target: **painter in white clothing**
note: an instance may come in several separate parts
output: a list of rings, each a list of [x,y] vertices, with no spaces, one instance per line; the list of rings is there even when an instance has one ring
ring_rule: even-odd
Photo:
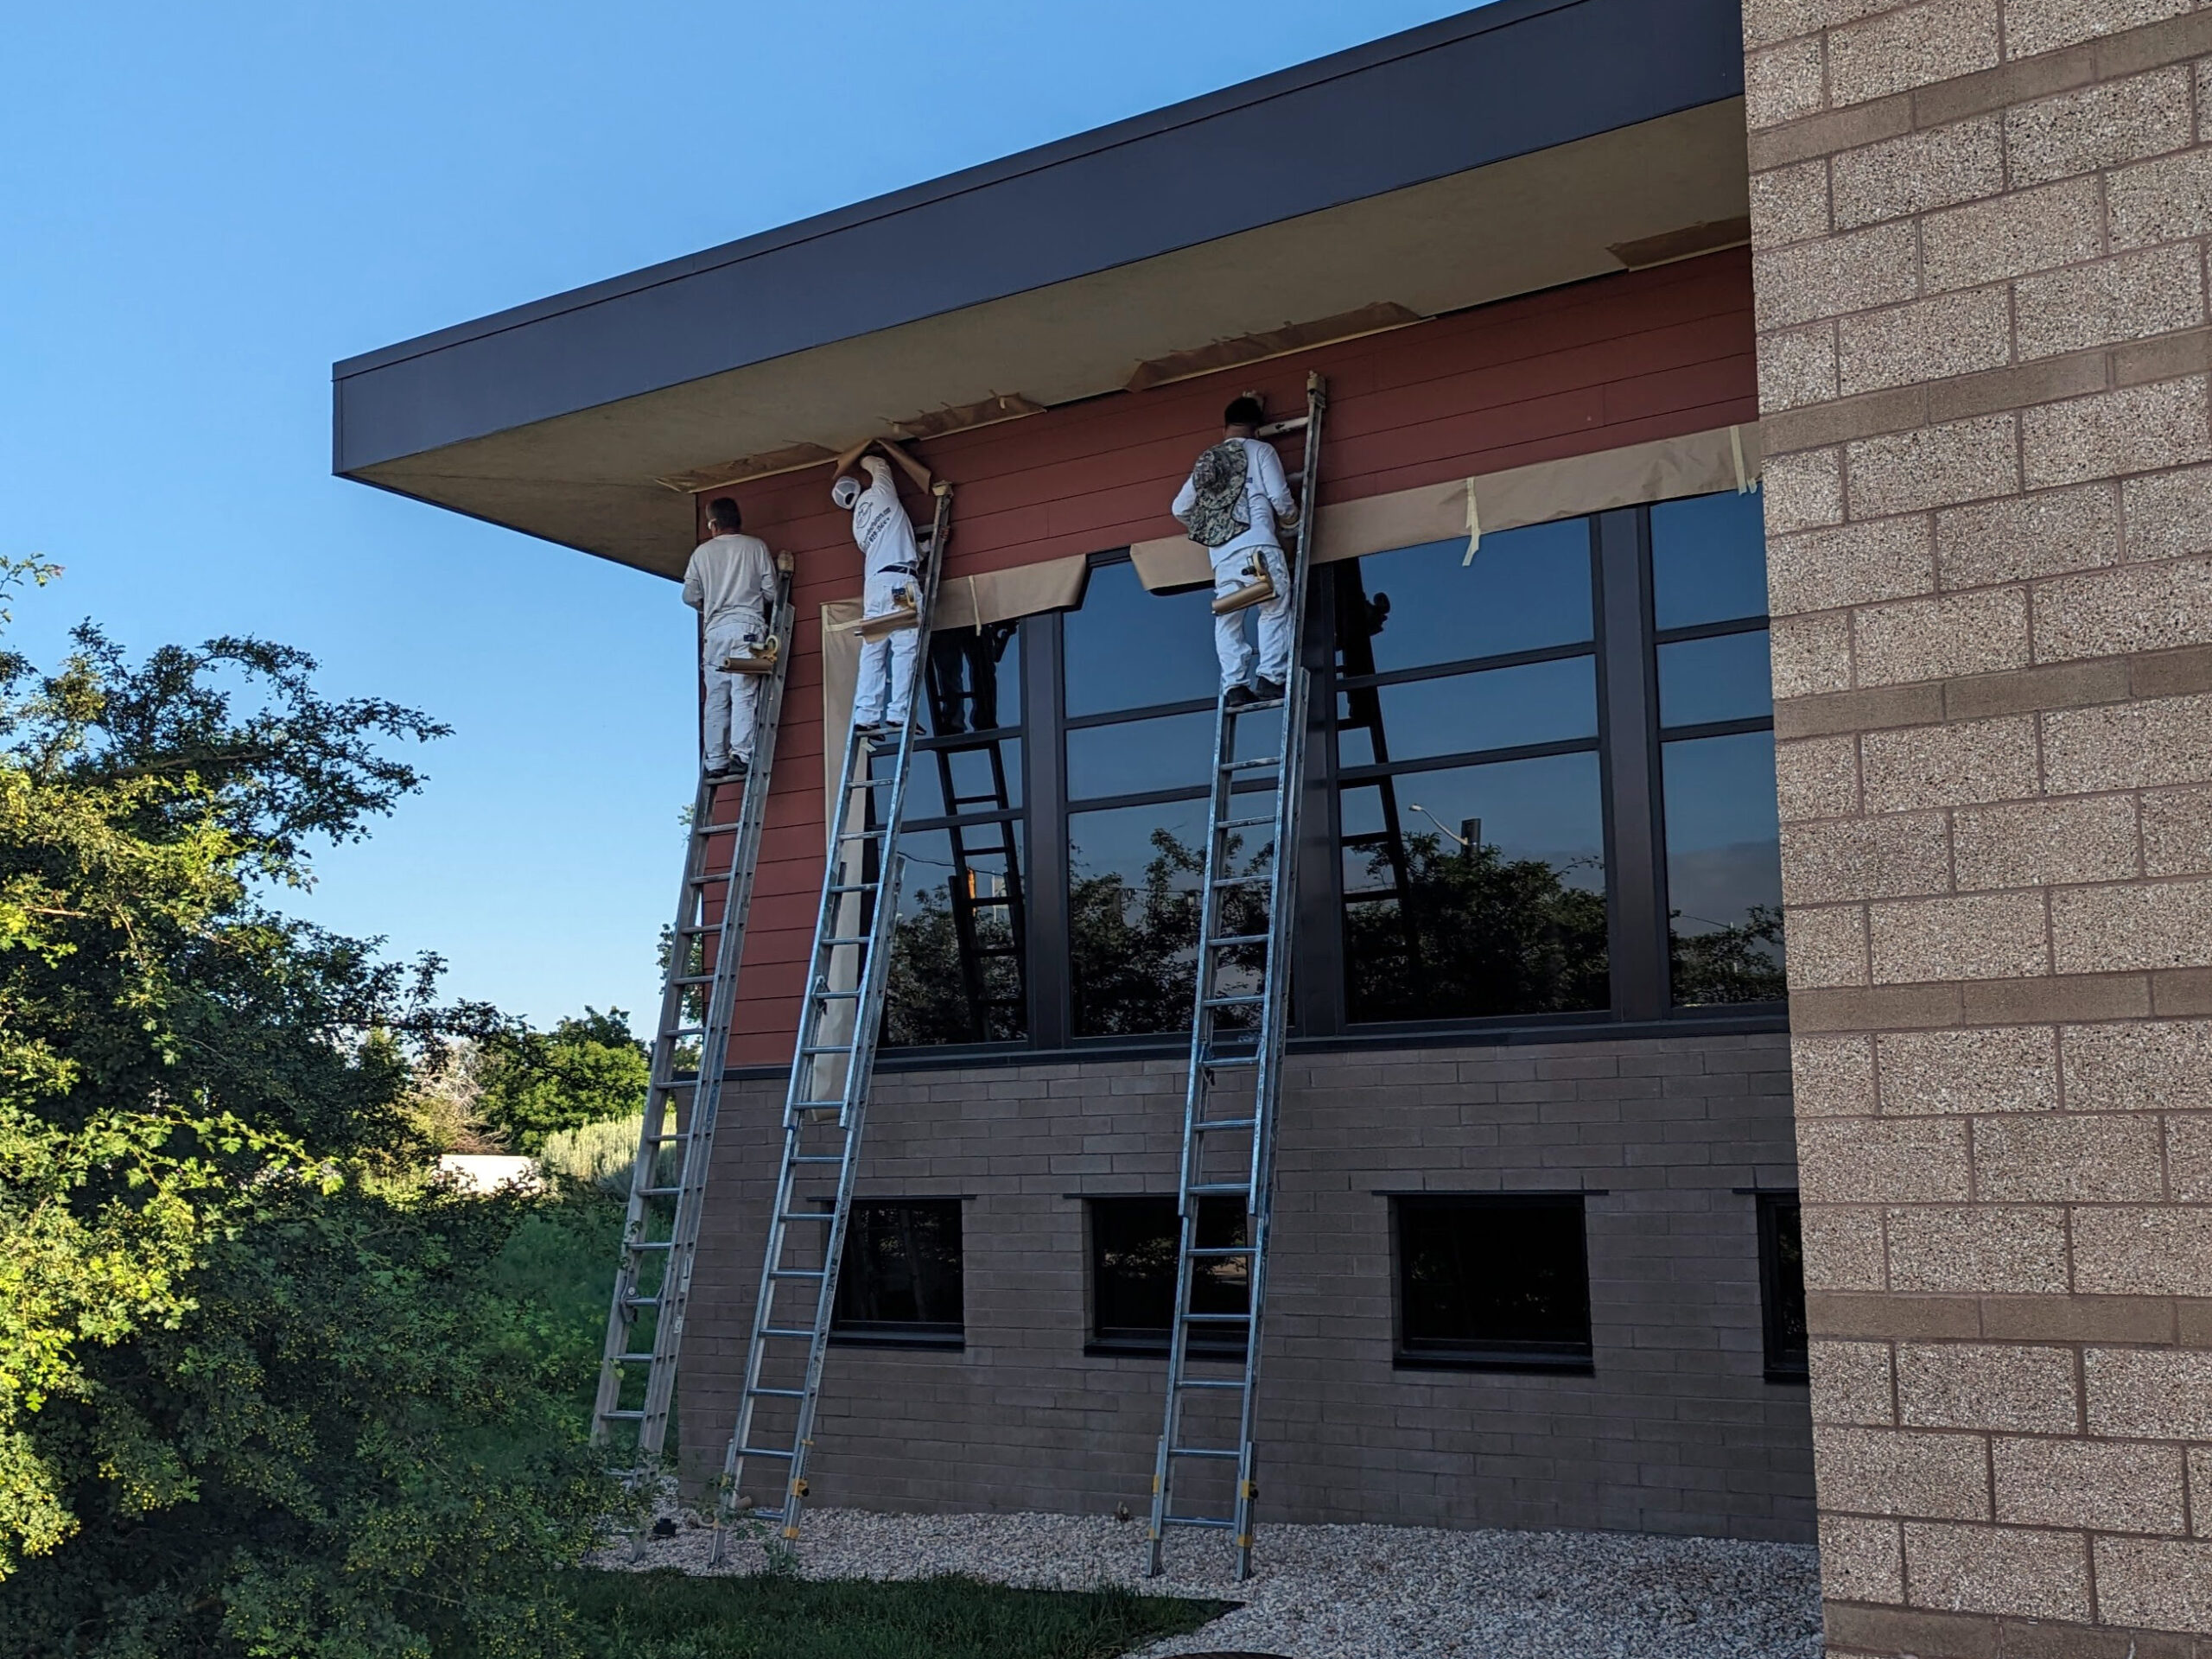
[[[1291,585],[1281,532],[1297,524],[1298,508],[1274,448],[1255,435],[1266,416],[1259,399],[1249,394],[1234,399],[1224,411],[1224,440],[1201,454],[1172,505],[1173,514],[1211,554],[1217,596],[1226,596],[1249,584],[1253,569],[1265,569],[1274,588],[1274,596],[1247,608],[1257,613],[1257,682],[1254,683],[1255,652],[1246,636],[1243,610],[1215,617],[1216,644],[1226,700],[1233,706],[1282,696],[1292,652]]]
[[[734,657],[755,654],[765,641],[776,594],[776,569],[768,548],[760,538],[741,533],[741,516],[737,502],[727,497],[714,499],[707,512],[711,537],[696,549],[686,568],[683,601],[702,615],[702,674],[704,682],[703,760],[709,776],[742,776],[748,770],[755,745],[755,719],[761,676],[726,671],[721,664]]]
[[[863,557],[863,617],[880,617],[897,607],[902,589],[918,600],[921,587],[921,560],[912,522],[899,499],[893,466],[881,456],[862,453],[878,446],[925,492],[931,486],[931,473],[894,444],[877,439],[838,457],[832,488],[832,501],[852,513],[852,532]],[[898,731],[910,719],[918,629],[907,627],[861,643],[852,718],[856,728]]]

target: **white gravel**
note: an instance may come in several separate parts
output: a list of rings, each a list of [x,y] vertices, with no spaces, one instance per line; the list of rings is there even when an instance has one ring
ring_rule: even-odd
[[[950,1572],[1019,1586],[1079,1589],[1115,1583],[1152,1592],[1236,1601],[1243,1606],[1198,1630],[1144,1649],[1145,1656],[1246,1651],[1300,1659],[1819,1659],[1821,1649],[1816,1552],[1808,1547],[1621,1533],[1404,1529],[1376,1526],[1271,1525],[1258,1531],[1252,1580],[1233,1582],[1229,1547],[1213,1535],[1174,1535],[1163,1578],[1142,1578],[1142,1522],[1046,1514],[892,1515],[823,1508],[808,1511],[796,1568],[809,1578],[914,1579]],[[648,1541],[636,1561],[622,1546],[600,1558],[605,1567],[707,1573],[709,1533],[680,1511],[675,1537]],[[755,1573],[765,1564],[760,1544],[733,1537],[722,1573]]]

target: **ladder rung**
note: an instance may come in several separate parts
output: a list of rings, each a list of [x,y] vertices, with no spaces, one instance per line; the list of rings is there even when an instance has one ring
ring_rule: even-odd
[[[855,1051],[851,1045],[834,1046],[802,1046],[798,1052],[804,1057],[812,1058],[828,1054],[850,1055]]]
[[[1249,1067],[1257,1065],[1259,1057],[1255,1054],[1240,1056],[1208,1056],[1201,1063],[1205,1069],[1224,1069]]]
[[[648,1352],[620,1354],[613,1357],[615,1363],[650,1363],[655,1357],[654,1354]]]
[[[831,990],[824,988],[818,988],[811,994],[816,1001],[860,1000],[865,994],[859,989],[847,990]]]
[[[624,1305],[633,1308],[657,1307],[660,1305],[660,1297],[656,1296],[627,1296],[623,1299]]]
[[[633,1189],[639,1197],[664,1197],[680,1194],[686,1189],[680,1185],[654,1186]]]
[[[695,827],[693,833],[695,837],[709,836],[719,834],[734,833],[741,828],[741,823],[734,822],[728,823],[709,824]]]
[[[1217,830],[1224,830],[1265,824],[1272,825],[1274,821],[1274,814],[1262,817],[1221,820],[1214,827]]]
[[[883,829],[856,830],[840,830],[837,839],[841,841],[857,841],[885,838],[888,832]]]
[[[811,1340],[814,1333],[811,1328],[781,1327],[763,1326],[758,1333],[764,1337],[791,1339]]]
[[[1205,1517],[1166,1516],[1162,1517],[1161,1525],[1166,1526],[1228,1530],[1234,1530],[1235,1521]]]
[[[1237,1449],[1183,1447],[1171,1447],[1168,1453],[1172,1457],[1233,1460],[1239,1459],[1243,1453]]]
[[[711,984],[716,976],[711,974],[677,976],[670,981],[670,984],[675,986],[686,986]]]
[[[886,786],[897,782],[897,772],[882,776],[862,776],[853,780],[849,786],[852,791]]]
[[[1181,1317],[1185,1322],[1193,1323],[1218,1324],[1248,1322],[1250,1317],[1249,1313],[1185,1313]]]
[[[747,1391],[749,1395],[759,1397],[803,1399],[805,1395],[804,1389],[787,1389],[760,1387],[754,1387]]]
[[[1231,760],[1222,763],[1220,770],[1225,772],[1256,770],[1281,766],[1281,756],[1268,756],[1243,760]]]
[[[812,1109],[842,1109],[843,1103],[841,1100],[803,1100],[791,1103],[790,1109],[793,1110],[802,1110]]]
[[[798,1220],[828,1221],[834,1218],[835,1211],[787,1212],[778,1218],[785,1222]]]
[[[1238,885],[1268,883],[1272,881],[1274,874],[1270,872],[1218,878],[1211,884],[1217,887]]]
[[[824,1269],[771,1269],[769,1276],[776,1280],[822,1280],[827,1276]]]
[[[1252,1254],[1256,1247],[1249,1245],[1209,1247],[1194,1247],[1187,1253],[1193,1257],[1224,1257],[1239,1256]],[[1224,1315],[1216,1317],[1230,1318],[1243,1318],[1247,1315]]]
[[[776,1458],[789,1459],[796,1455],[793,1451],[768,1448],[741,1448],[738,1455],[741,1459],[756,1457]],[[781,1511],[772,1512],[779,1515]]]
[[[639,1241],[630,1243],[627,1248],[634,1251],[648,1252],[667,1251],[673,1248],[673,1240],[662,1241]]]
[[[1190,1193],[1198,1195],[1217,1195],[1232,1193],[1249,1195],[1249,1186],[1244,1182],[1218,1182],[1202,1184],[1192,1184],[1185,1189]]]
[[[1218,1129],[1249,1129],[1257,1127],[1257,1118],[1233,1118],[1198,1121],[1194,1121],[1192,1127],[1196,1131],[1208,1131]]]
[[[1206,999],[1202,1005],[1207,1007],[1220,1007],[1255,1005],[1262,1003],[1268,1000],[1264,993],[1235,995]]]
[[[841,1165],[843,1160],[842,1155],[835,1154],[793,1154],[790,1160],[792,1164],[823,1165]]]
[[[603,1421],[641,1421],[645,1414],[641,1408],[609,1409],[598,1414]]]
[[[1220,936],[1208,940],[1209,948],[1217,949],[1239,945],[1268,943],[1271,936],[1266,933]]]
[[[1245,1385],[1242,1379],[1217,1379],[1182,1377],[1178,1379],[1176,1386],[1185,1389],[1205,1390],[1242,1390]]]
[[[832,947],[863,945],[872,943],[872,936],[830,936],[823,938],[821,942],[823,945]]]

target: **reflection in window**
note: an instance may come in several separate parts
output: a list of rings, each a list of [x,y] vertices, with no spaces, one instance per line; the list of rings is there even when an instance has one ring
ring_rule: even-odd
[[[899,848],[908,861],[899,901],[882,1042],[891,1047],[1015,1041],[1027,1036],[1021,823],[1001,819],[963,822],[901,833]]]
[[[1018,725],[1020,721],[1019,626],[1016,622],[999,622],[983,626],[937,630],[931,633],[924,714],[931,735],[949,736]]]
[[[957,1344],[964,1333],[961,1201],[955,1199],[857,1201],[851,1207],[832,1313],[832,1332],[837,1336],[942,1345]]]
[[[1610,1001],[1601,797],[1596,754],[1578,753],[1484,766],[1414,772],[1342,786],[1341,810],[1348,1016],[1357,1021],[1465,1018],[1603,1008]]]
[[[1797,1194],[1769,1192],[1757,1195],[1758,1219],[1765,1372],[1769,1381],[1803,1382],[1808,1375],[1807,1316],[1802,1259],[1800,1200]]]
[[[1197,800],[1073,813],[1070,816],[1070,975],[1074,1035],[1084,1037],[1150,1033],[1185,1028],[1189,1026],[1205,836],[1205,802]]]
[[[1218,665],[1213,651],[1208,591],[1160,597],[1146,592],[1131,562],[1122,560],[1096,565],[1090,573],[1082,607],[1065,617],[1065,708],[1071,717],[1190,701],[1213,702],[1219,689]]]
[[[1179,1223],[1174,1198],[1136,1197],[1089,1199],[1093,1345],[1164,1353],[1169,1343],[1173,1312]],[[1193,1261],[1192,1312],[1207,1314],[1243,1313],[1249,1310],[1248,1259],[1242,1257],[1213,1257]],[[1200,1198],[1196,1239],[1200,1249],[1220,1249],[1243,1243],[1245,1217],[1241,1198]],[[1243,1343],[1211,1321],[1192,1330],[1192,1350],[1242,1354]]]
[[[1604,1008],[1610,1000],[1602,796],[1598,755],[1592,533],[1586,519],[1488,536],[1469,562],[1464,540],[1408,549],[1337,565],[1339,804],[1347,1017],[1359,1022],[1497,1016]],[[1434,668],[1530,650],[1555,652],[1549,659],[1440,677]],[[1555,744],[1576,753],[1439,767],[1436,760]]]
[[[1402,1197],[1394,1200],[1397,1239],[1399,1364],[1485,1364],[1588,1370],[1592,1353],[1583,1203],[1581,1196],[1437,1195]]]
[[[1651,508],[1651,548],[1672,991],[1677,1006],[1713,1005],[1780,1000],[1786,995],[1761,498],[1730,493],[1660,504]]]
[[[1776,1000],[1786,995],[1773,744],[1770,730],[1666,743],[1662,750],[1674,997],[1678,1005],[1697,1005]]]
[[[1204,788],[1214,741],[1214,716],[1211,710],[1071,728],[1066,734],[1067,792],[1071,800],[1096,799],[1184,787]]]

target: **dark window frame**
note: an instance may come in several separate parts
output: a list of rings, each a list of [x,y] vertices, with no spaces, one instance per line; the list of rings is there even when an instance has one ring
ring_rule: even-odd
[[[1755,1192],[1764,1375],[1769,1382],[1802,1385],[1808,1382],[1805,1291],[1802,1274],[1802,1211],[1798,1191],[1779,1189]],[[1799,1265],[1792,1285],[1783,1258],[1783,1214],[1785,1210],[1795,1226]]]
[[[875,1197],[854,1199],[849,1217],[828,1338],[830,1344],[836,1346],[952,1351],[965,1349],[964,1293],[965,1250],[964,1200],[959,1197],[931,1196]],[[949,1211],[959,1237],[962,1319],[957,1321],[911,1321],[854,1320],[838,1312],[849,1293],[855,1274],[853,1222],[864,1211],[924,1207]]]
[[[1300,915],[1294,943],[1293,1039],[1302,1046],[1351,1047],[1382,1042],[1594,1039],[1623,1031],[1787,1030],[1786,1001],[1677,1005],[1672,995],[1662,765],[1664,743],[1772,729],[1771,716],[1662,728],[1658,709],[1657,667],[1660,645],[1768,628],[1765,615],[1658,630],[1655,623],[1649,505],[1586,514],[1593,550],[1593,639],[1339,679],[1334,669],[1335,582],[1316,582],[1309,596],[1300,658],[1313,677],[1300,839]],[[1586,1010],[1371,1022],[1347,1019],[1343,971],[1339,787],[1370,771],[1394,774],[1580,752],[1597,755],[1603,819],[1611,993],[1610,1006]],[[1020,719],[995,734],[1020,738],[1021,805],[1003,813],[963,813],[965,823],[1001,817],[1020,821],[1025,855],[1027,1039],[884,1049],[884,1060],[894,1069],[1103,1052],[1173,1052],[1186,1042],[1186,1031],[1091,1036],[1074,1035],[1069,935],[1069,832],[1076,813],[1203,800],[1205,780],[1094,798],[1067,793],[1067,733],[1204,710],[1212,705],[1190,697],[1070,717],[1065,714],[1065,612],[1031,616],[1020,621]],[[1338,766],[1335,711],[1340,690],[1589,656],[1597,671],[1597,736],[1416,759],[1382,768]],[[1090,555],[1092,570],[1128,563],[1127,548]],[[943,829],[950,820],[937,817],[911,824],[918,831]]]
[[[1599,1194],[1578,1190],[1571,1192],[1417,1192],[1382,1194],[1389,1205],[1393,1324],[1392,1364],[1395,1370],[1502,1372],[1584,1376],[1595,1375],[1594,1315],[1590,1281],[1587,1198]],[[1537,1344],[1506,1339],[1455,1341],[1408,1338],[1409,1265],[1405,1234],[1408,1216],[1457,1211],[1503,1212],[1571,1211],[1574,1214],[1584,1340],[1578,1344]]]

